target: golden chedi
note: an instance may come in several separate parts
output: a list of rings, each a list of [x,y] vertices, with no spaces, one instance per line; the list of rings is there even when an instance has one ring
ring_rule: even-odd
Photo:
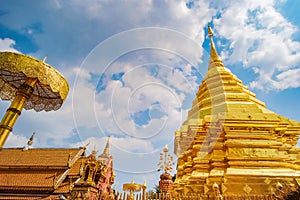
[[[256,95],[247,88],[237,77],[224,67],[221,59],[218,55],[212,37],[214,32],[208,27],[211,45],[209,69],[199,88],[188,115],[188,119],[182,124],[181,129],[175,132],[175,153],[178,157],[177,170],[177,177],[173,187],[174,192],[178,194],[198,193],[203,194],[214,194],[214,189],[217,185],[223,195],[249,195],[270,194],[275,192],[277,183],[283,184],[282,191],[288,191],[288,187],[300,181],[300,149],[296,147],[300,127],[300,123],[290,120],[267,109],[264,103],[256,99]]]

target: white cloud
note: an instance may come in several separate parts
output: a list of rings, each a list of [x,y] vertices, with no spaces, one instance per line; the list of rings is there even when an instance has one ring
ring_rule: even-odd
[[[14,48],[14,47],[16,43],[15,41],[9,38],[7,38],[1,39],[0,37],[0,52],[8,51],[13,52],[20,52]]]
[[[27,142],[29,138],[30,137],[26,138],[25,136],[13,133],[9,133],[11,134],[9,135],[6,142],[5,143],[4,147],[7,148],[12,147],[16,147],[21,148],[27,145]]]
[[[106,89],[96,96],[96,100],[98,103],[98,109],[96,106],[96,114],[98,118],[98,121],[101,127],[105,132],[118,133],[125,133],[133,136],[142,137],[149,137],[149,135],[155,135],[164,129],[165,124],[168,119],[170,112],[175,109],[180,109],[182,103],[183,97],[179,96],[173,89],[161,80],[150,75],[150,71],[145,68],[139,67],[127,72],[123,77],[124,85],[119,81],[112,80],[107,83]],[[160,106],[155,108],[168,115],[168,117],[163,116],[160,118],[153,118],[147,126],[140,127],[136,125],[131,117],[132,114],[149,108],[152,109],[153,104],[159,104]],[[180,113],[177,117],[181,119]],[[121,72],[123,68],[119,68]],[[169,73],[173,73],[170,70]]]
[[[150,141],[134,138],[126,138],[122,137],[122,138],[111,136],[110,139],[110,151],[111,155],[118,156],[119,156],[119,152],[122,151],[123,153],[134,154],[138,153],[136,154],[142,153],[140,154],[150,153],[154,151],[154,147],[152,145]],[[93,137],[90,137],[78,143],[73,144],[73,146],[84,146],[88,144],[89,144],[88,149],[89,152],[93,152],[91,151],[96,147],[97,150],[99,155],[102,153],[105,146],[107,142],[107,137],[101,137],[97,138]]]
[[[274,78],[277,74],[298,66],[300,61],[299,55],[300,43],[291,39],[293,35],[297,30],[275,7],[275,3],[284,3],[284,1],[277,2],[273,0],[263,1],[258,0],[248,1],[227,1],[209,2],[202,0],[195,1],[195,6],[191,9],[186,8],[184,1],[153,1],[149,0],[141,2],[137,0],[131,1],[101,1],[93,0],[86,3],[77,0],[73,0],[69,2],[57,0],[52,2],[28,4],[25,6],[21,4],[13,5],[3,4],[3,10],[11,10],[11,5],[16,12],[10,12],[2,16],[3,25],[13,30],[20,32],[26,30],[39,19],[42,25],[39,33],[34,32],[30,35],[39,47],[39,51],[32,55],[39,57],[47,55],[57,64],[71,65],[76,64],[82,60],[88,52],[100,42],[112,35],[129,29],[153,26],[173,29],[195,39],[200,45],[204,40],[205,35],[203,29],[214,15],[215,30],[218,35],[229,40],[232,53],[226,52],[222,53],[228,65],[241,62],[247,67],[256,67],[259,76],[250,85],[257,87],[265,86],[271,89],[278,89],[272,81],[262,80],[265,75],[270,79],[278,83]],[[203,49],[191,49],[189,45],[180,45],[184,51],[190,51],[190,55],[197,53],[197,59],[203,54]],[[157,38],[150,39],[168,45],[176,42],[176,38],[160,39],[161,35],[157,35]],[[12,47],[13,41],[6,41],[8,49]],[[44,15],[50,11],[56,13],[52,15]],[[221,18],[216,17],[217,12],[221,13]],[[29,9],[38,11],[33,14]]]
[[[267,89],[285,89],[289,87],[298,87],[297,84],[288,84],[283,80],[276,78],[276,74],[283,73],[294,68],[299,66],[300,62],[300,43],[291,39],[293,35],[297,31],[297,28],[284,18],[285,17],[274,8],[275,1],[232,1],[221,13],[221,17],[213,21],[220,36],[230,40],[230,50],[233,53],[225,52],[221,54],[226,56],[225,62],[229,64],[233,64],[241,61],[245,67],[252,67],[258,75],[257,80],[253,80],[250,84],[250,88]],[[286,76],[287,79],[292,79],[292,82],[297,82],[296,77],[294,76]]]
[[[201,12],[195,12],[186,8],[185,2],[179,0],[173,1],[153,1],[149,0],[145,1],[134,0],[130,1],[123,0],[118,2],[114,1],[102,1],[94,0],[87,2],[77,1],[79,0],[65,1],[58,0],[47,2],[34,2],[19,3],[15,5],[8,3],[3,3],[2,10],[12,10],[16,12],[8,12],[1,17],[4,26],[12,30],[22,33],[36,23],[37,19],[41,25],[38,32],[32,31],[30,37],[36,44],[39,48],[38,52],[34,52],[34,57],[43,57],[48,54],[48,59],[54,60],[54,65],[60,66],[64,62],[72,65],[76,65],[98,44],[102,41],[113,35],[133,28],[154,27],[158,27],[172,29],[180,32],[192,38],[196,38],[200,45],[204,38],[203,28],[214,14],[215,10],[208,7],[208,3],[203,0],[198,2],[201,7]],[[192,50],[184,45],[180,46],[194,53],[197,52]],[[170,40],[158,40],[162,42],[170,42]],[[155,37],[151,39],[155,42]],[[199,56],[203,53],[199,51]],[[35,10],[34,14],[31,10]],[[52,13],[51,15],[44,13]],[[156,38],[159,39],[159,34]]]
[[[300,70],[299,68],[297,69],[291,69],[283,72],[277,75],[276,78],[279,81],[274,82],[274,84],[277,88],[281,89],[285,89],[291,87],[291,88],[295,88],[300,87]]]

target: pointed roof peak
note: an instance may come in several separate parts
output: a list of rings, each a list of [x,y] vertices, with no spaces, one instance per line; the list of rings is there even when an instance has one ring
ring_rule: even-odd
[[[219,56],[216,50],[215,45],[213,39],[213,31],[209,23],[208,26],[208,35],[210,39],[210,60],[211,64],[214,63],[214,66],[224,66],[222,62],[222,60]]]
[[[109,158],[110,156],[109,148],[110,146],[110,136],[108,136],[108,139],[105,147],[102,154],[97,158]]]
[[[97,152],[98,152],[96,148],[96,145],[94,145],[94,148],[92,152],[92,155],[96,156]]]

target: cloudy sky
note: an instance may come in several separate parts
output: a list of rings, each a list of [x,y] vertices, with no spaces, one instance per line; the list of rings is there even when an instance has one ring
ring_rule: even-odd
[[[41,60],[47,55],[46,62],[58,69],[68,80],[70,87],[68,98],[60,110],[53,112],[45,112],[23,111],[4,147],[22,147],[33,132],[37,132],[33,147],[75,147],[82,146],[90,142],[89,151],[95,147],[101,152],[108,136],[111,136],[111,153],[114,157],[116,175],[115,188],[121,188],[123,183],[130,182],[133,177],[137,183],[146,182],[151,190],[158,181],[159,173],[156,172],[160,152],[166,143],[173,152],[173,135],[185,119],[199,85],[207,70],[209,46],[207,35],[207,23],[210,22],[215,32],[215,43],[226,67],[239,77],[258,97],[266,103],[268,108],[286,117],[300,121],[300,109],[298,105],[300,94],[300,16],[299,12],[300,4],[299,0],[220,0],[216,1],[200,0],[189,1],[179,0],[91,0],[87,1],[75,0],[1,0],[0,5],[0,51],[14,51],[33,56]],[[3,114],[10,103],[1,101],[0,108]]]

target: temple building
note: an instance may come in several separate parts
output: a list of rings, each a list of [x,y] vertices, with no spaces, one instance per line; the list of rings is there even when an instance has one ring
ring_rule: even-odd
[[[187,118],[179,130],[175,132],[174,151],[178,158],[176,181],[173,186],[174,192],[178,194],[187,194],[191,193],[204,194],[213,194],[217,188],[222,195],[249,195],[270,194],[279,188],[284,192],[289,192],[290,188],[300,183],[300,148],[296,148],[300,127],[300,123],[286,118],[267,109],[265,103],[257,99],[255,94],[248,89],[237,76],[231,73],[224,65],[216,50],[212,37],[213,33],[209,26],[208,30],[210,38],[210,61],[207,72],[199,88]]]
[[[113,184],[115,175],[113,169],[113,161],[112,157],[109,153],[109,138],[102,154],[97,158],[95,149],[89,156],[86,156],[86,147],[74,148],[6,148],[0,149],[0,199],[16,199],[20,200],[25,199],[73,199],[102,200],[111,199],[112,192],[111,185]]]

